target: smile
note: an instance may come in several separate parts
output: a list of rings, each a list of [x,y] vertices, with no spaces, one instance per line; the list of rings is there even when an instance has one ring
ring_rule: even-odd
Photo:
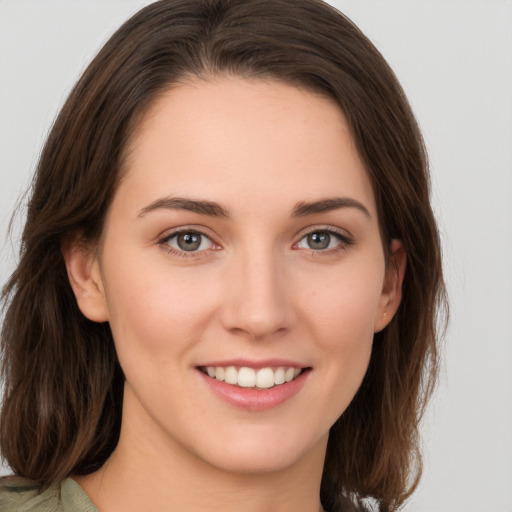
[[[267,367],[256,369],[242,366],[238,368],[234,366],[229,366],[225,367],[219,366],[208,366],[206,367],[200,367],[200,370],[212,378],[227,384],[244,388],[267,389],[293,381],[302,373],[302,369],[293,367],[276,367],[278,368]]]

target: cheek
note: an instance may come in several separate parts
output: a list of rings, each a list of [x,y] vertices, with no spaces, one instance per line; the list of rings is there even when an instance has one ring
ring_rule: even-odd
[[[204,324],[213,313],[216,294],[211,280],[191,279],[188,272],[170,272],[169,266],[146,262],[125,255],[105,262],[105,274],[109,276],[106,287],[110,324],[121,364],[124,368],[133,361],[137,364],[147,358],[148,364],[151,358],[163,365],[174,365],[178,360],[177,355],[189,348],[200,338],[199,334]]]
[[[321,351],[322,357],[317,363],[318,368],[326,373],[326,381],[333,385],[329,395],[344,409],[353,398],[366,372],[372,349],[375,317],[378,311],[384,273],[380,266],[362,266],[360,270],[356,268],[331,276],[331,280],[324,280],[325,286],[302,297],[311,337]]]
[[[358,345],[363,340],[373,339],[375,317],[378,312],[380,302],[384,272],[383,265],[370,265],[360,264],[341,268],[339,272],[332,272],[323,279],[317,279],[318,287],[307,293],[303,293],[301,299],[303,304],[302,308],[311,319],[311,324],[323,334],[314,337],[319,340],[323,340],[334,347],[341,347],[340,339],[345,343]]]

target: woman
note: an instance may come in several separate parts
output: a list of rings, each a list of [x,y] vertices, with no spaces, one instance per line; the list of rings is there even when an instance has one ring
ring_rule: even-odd
[[[144,8],[114,34],[81,77],[58,117],[41,156],[30,201],[19,266],[5,288],[6,314],[2,332],[5,390],[0,432],[3,455],[18,477],[4,480],[0,510],[204,510],[348,510],[366,509],[370,498],[380,511],[397,510],[417,485],[421,468],[416,426],[437,375],[436,316],[443,294],[439,241],[429,201],[427,163],[421,136],[403,92],[381,55],[351,22],[334,9],[316,0],[182,0],[164,0]]]

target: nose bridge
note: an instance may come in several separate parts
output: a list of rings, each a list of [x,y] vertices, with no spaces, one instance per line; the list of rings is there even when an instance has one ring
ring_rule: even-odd
[[[242,250],[236,255],[236,262],[232,267],[232,273],[229,277],[227,300],[225,306],[225,321],[226,327],[233,331],[242,332],[254,339],[260,339],[285,330],[291,326],[292,316],[291,305],[288,294],[287,278],[282,259],[270,244],[264,246],[260,244],[257,248],[251,244]]]

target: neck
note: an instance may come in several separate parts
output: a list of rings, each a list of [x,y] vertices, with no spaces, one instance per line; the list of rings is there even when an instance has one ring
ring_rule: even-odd
[[[250,472],[227,470],[208,463],[161,431],[152,430],[149,436],[143,413],[138,415],[129,415],[134,421],[123,420],[119,444],[111,457],[100,470],[92,474],[75,478],[89,496],[100,512],[132,512],[143,510],[162,512],[173,510],[186,510],[190,512],[238,512],[242,509],[246,512],[288,512],[300,510],[306,512],[318,512],[322,510],[319,499],[319,492],[327,439],[322,439],[293,463],[281,468],[274,468]]]

